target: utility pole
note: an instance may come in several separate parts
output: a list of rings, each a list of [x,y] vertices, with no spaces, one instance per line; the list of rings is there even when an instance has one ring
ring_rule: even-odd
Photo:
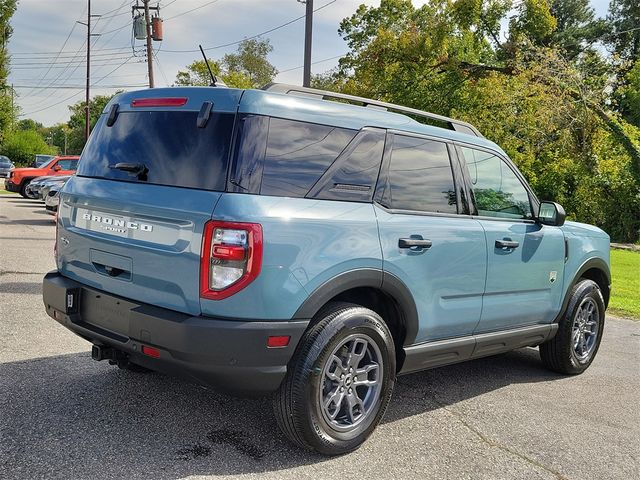
[[[155,10],[157,16],[159,13],[159,5],[152,7],[149,6],[150,0],[142,0],[144,6],[140,6],[136,1],[136,5],[132,6],[132,15],[134,15],[134,20],[138,20],[139,16],[135,14],[140,10],[144,10],[144,15],[146,39],[146,49],[148,70],[149,88],[154,88],[153,53],[152,40],[154,40],[152,29],[152,21],[150,11]],[[141,40],[144,38],[136,33],[136,38]]]
[[[154,84],[153,59],[152,39],[151,30],[151,22],[149,10],[149,0],[144,0],[144,6],[146,29],[146,38],[147,58],[148,70],[149,84],[149,88],[154,88]]]
[[[310,87],[311,79],[311,63],[312,41],[313,13],[313,0],[306,0],[305,3],[306,7],[305,30],[304,62],[303,75],[303,87]]]
[[[91,0],[87,0],[87,22],[77,22],[87,27],[87,38],[86,43],[87,47],[86,56],[86,78],[85,101],[85,143],[88,139],[90,134],[90,59],[91,37],[97,35],[91,33],[91,17],[98,17],[101,15],[91,15]]]

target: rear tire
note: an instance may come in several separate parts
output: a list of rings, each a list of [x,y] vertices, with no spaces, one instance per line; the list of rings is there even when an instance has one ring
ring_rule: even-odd
[[[395,348],[391,334],[381,317],[370,309],[347,303],[332,303],[319,312],[301,340],[289,365],[287,375],[273,399],[273,406],[278,425],[289,440],[303,448],[314,450],[326,455],[341,455],[357,449],[373,431],[383,417],[391,397],[395,381],[396,367]]]
[[[582,373],[590,366],[598,351],[604,330],[605,314],[605,306],[603,297],[599,286],[591,280],[582,279],[572,288],[570,300],[565,313],[559,323],[558,331],[554,338],[540,345],[539,349],[542,362],[548,369],[563,374],[574,375]]]

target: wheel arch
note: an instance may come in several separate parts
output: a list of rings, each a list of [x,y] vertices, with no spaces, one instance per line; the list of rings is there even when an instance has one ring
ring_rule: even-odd
[[[417,309],[411,292],[401,279],[390,273],[377,269],[368,268],[348,271],[341,274],[326,282],[314,290],[294,314],[293,319],[312,319],[328,302],[344,301],[358,304],[375,311],[384,319],[392,334],[396,348],[397,369],[400,370],[404,361],[404,346],[414,344],[418,331],[418,318]]]
[[[588,279],[593,281],[600,287],[606,307],[608,306],[610,296],[611,284],[611,276],[610,269],[607,263],[601,258],[594,257],[585,261],[576,272],[572,280],[569,284],[566,290],[561,310],[553,322],[557,323],[561,319],[565,312],[570,301],[570,295],[573,288],[581,279]]]

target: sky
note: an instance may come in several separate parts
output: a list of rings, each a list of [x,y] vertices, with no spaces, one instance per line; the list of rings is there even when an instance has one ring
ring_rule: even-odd
[[[292,21],[305,14],[305,5],[294,0],[163,0],[159,2],[164,32],[164,42],[154,42],[155,58],[155,85],[159,87],[173,85],[177,71],[201,57],[198,44],[207,49],[207,56],[216,60],[237,49],[237,42],[290,22],[290,24],[261,36],[269,39],[274,48],[268,59],[279,71],[276,81],[301,85],[304,42],[304,19]],[[69,120],[69,106],[84,98],[84,85],[86,80],[85,45],[87,28],[76,21],[86,22],[87,0],[19,0],[18,10],[11,21],[14,31],[8,46],[12,59],[9,81],[17,91],[16,103],[21,109],[22,118],[31,118],[48,126]],[[91,0],[92,14],[101,15],[92,19],[92,32],[100,35],[92,36],[91,95],[109,94],[121,89],[130,90],[144,88],[148,81],[146,64],[144,60],[144,41],[132,41],[131,7],[136,0]],[[347,52],[346,44],[337,33],[340,20],[353,14],[360,4],[378,5],[380,0],[314,0],[314,16],[312,62],[312,73],[321,73],[337,66],[338,57]],[[597,16],[605,16],[608,5],[608,0],[591,0]],[[425,0],[414,0],[414,5],[421,6]]]

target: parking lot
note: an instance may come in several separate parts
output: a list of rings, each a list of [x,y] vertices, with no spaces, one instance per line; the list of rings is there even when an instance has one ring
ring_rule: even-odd
[[[267,399],[236,399],[163,375],[126,372],[90,358],[90,346],[45,315],[39,286],[44,273],[53,268],[54,222],[40,203],[11,195],[1,195],[0,208],[0,478],[141,478],[174,479],[195,476],[283,478],[516,478],[623,479],[640,478],[640,322],[609,317],[599,355],[585,375],[567,378],[544,370],[534,349],[526,349],[495,357],[400,377],[389,409],[381,425],[359,451],[340,458],[327,458],[292,447],[278,431]]]

